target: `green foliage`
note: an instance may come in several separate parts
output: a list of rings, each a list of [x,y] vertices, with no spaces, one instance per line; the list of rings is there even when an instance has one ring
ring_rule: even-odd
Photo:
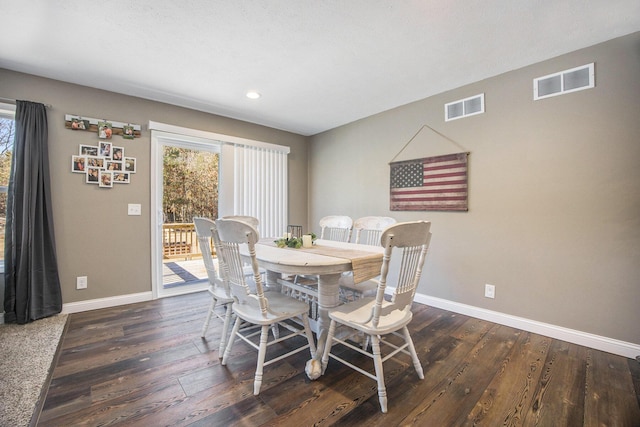
[[[292,237],[290,238],[281,238],[274,241],[274,242],[278,248],[282,248],[286,247],[298,249],[303,246],[303,241],[302,237]],[[313,243],[317,238],[316,233],[310,233]]]
[[[166,223],[190,223],[194,216],[203,216],[213,218],[218,218],[218,176],[219,154],[175,147],[166,147],[164,154],[164,168],[163,181],[164,191],[163,202],[164,218]]]

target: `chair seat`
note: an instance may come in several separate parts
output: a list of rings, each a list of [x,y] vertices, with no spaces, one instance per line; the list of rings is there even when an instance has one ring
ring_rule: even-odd
[[[267,325],[285,320],[295,316],[298,316],[308,311],[309,307],[306,303],[276,292],[271,292],[268,298],[269,310],[266,316],[261,313],[259,308],[251,305],[245,304],[234,303],[233,308],[235,313],[244,320],[254,324]]]
[[[234,299],[231,297],[227,296],[227,294],[225,290],[218,287],[209,286],[208,292],[213,296],[211,297],[215,298],[218,302],[220,304],[224,304],[233,303]]]
[[[374,280],[369,280],[359,283],[355,284],[352,274],[343,274],[339,280],[339,286],[346,289],[357,292],[365,296],[376,296],[372,294],[376,292],[378,286],[378,282]]]
[[[412,320],[412,312],[409,310],[395,310],[385,316],[381,316],[377,328],[371,322],[372,310],[376,303],[376,298],[366,297],[340,306],[329,311],[329,317],[333,320],[368,334],[380,335],[392,332],[407,325]],[[387,301],[382,301],[382,309],[393,304]]]
[[[211,295],[218,300],[218,303],[221,304],[233,303],[234,301],[233,296],[228,296],[226,291],[220,286],[210,286],[208,290]],[[253,274],[249,275],[250,274],[245,273],[246,278],[246,282],[251,290],[254,291],[256,287],[255,282],[253,279]],[[266,292],[270,291],[270,289],[265,289]],[[251,266],[247,267],[251,270]],[[242,269],[245,270],[246,266]]]

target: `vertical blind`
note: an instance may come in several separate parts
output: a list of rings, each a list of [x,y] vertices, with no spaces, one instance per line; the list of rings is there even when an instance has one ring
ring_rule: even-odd
[[[288,204],[287,169],[287,152],[267,148],[242,145],[234,145],[234,214],[254,216],[260,220],[259,233],[261,237],[272,237],[281,236],[287,228],[287,208]]]

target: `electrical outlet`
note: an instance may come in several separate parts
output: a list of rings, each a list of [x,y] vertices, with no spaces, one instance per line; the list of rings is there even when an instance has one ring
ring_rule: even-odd
[[[77,277],[76,288],[79,289],[86,289],[88,283],[87,276],[79,276]]]
[[[495,298],[495,285],[485,284],[485,294],[484,296],[488,298]]]

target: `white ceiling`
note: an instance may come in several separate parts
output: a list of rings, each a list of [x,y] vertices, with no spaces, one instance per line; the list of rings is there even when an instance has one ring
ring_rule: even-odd
[[[438,93],[640,30],[640,0],[631,0],[169,0],[0,0],[0,67],[196,109],[306,135],[312,135]],[[252,88],[263,95],[259,100],[248,100],[244,93]]]

